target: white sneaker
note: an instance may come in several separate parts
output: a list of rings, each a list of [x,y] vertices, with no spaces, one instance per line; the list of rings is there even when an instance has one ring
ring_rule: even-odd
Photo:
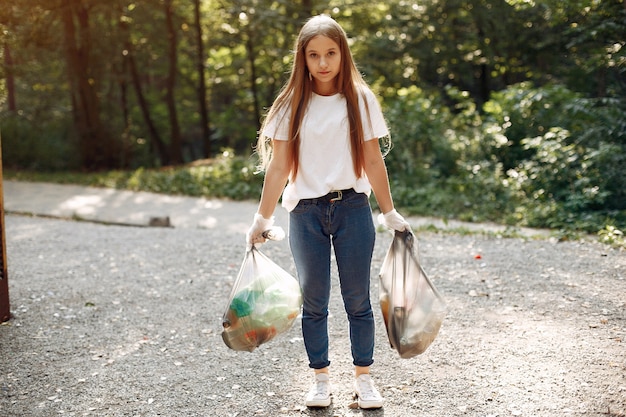
[[[308,407],[328,407],[331,403],[331,388],[328,373],[317,373],[315,376],[315,381],[311,388],[306,397],[305,405]]]
[[[358,407],[365,409],[381,408],[383,405],[383,399],[381,395],[374,385],[369,374],[362,374],[355,380],[355,393],[358,399]]]

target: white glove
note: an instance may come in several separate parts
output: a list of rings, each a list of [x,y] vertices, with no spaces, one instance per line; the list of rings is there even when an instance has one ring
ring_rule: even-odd
[[[410,230],[410,224],[394,209],[384,214],[379,214],[378,219],[378,223],[391,229],[398,231],[406,231]]]
[[[252,225],[248,231],[246,237],[247,249],[250,250],[252,246],[258,243],[264,243],[267,239],[267,237],[263,236],[263,233],[271,228],[274,222],[274,218],[273,215],[270,219],[266,219],[258,213],[254,214],[254,220]]]

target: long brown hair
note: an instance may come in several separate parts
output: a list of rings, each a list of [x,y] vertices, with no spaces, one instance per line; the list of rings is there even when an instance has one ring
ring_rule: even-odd
[[[344,95],[346,100],[350,131],[350,138],[354,172],[358,179],[362,176],[364,161],[363,145],[365,140],[359,108],[359,99],[363,100],[367,113],[368,120],[371,124],[365,91],[369,88],[357,68],[350,50],[346,33],[340,25],[330,17],[325,15],[319,15],[309,19],[301,29],[294,48],[294,58],[290,76],[269,111],[261,129],[261,133],[269,121],[277,117],[286,117],[286,109],[290,109],[289,135],[288,144],[291,166],[291,178],[295,179],[298,171],[300,143],[300,127],[313,91],[313,84],[309,77],[309,72],[307,68],[305,50],[310,40],[319,35],[330,38],[339,45],[341,57],[341,67],[336,79],[338,92]],[[260,169],[265,169],[271,158],[271,134],[266,137],[260,133],[256,149],[261,159]]]

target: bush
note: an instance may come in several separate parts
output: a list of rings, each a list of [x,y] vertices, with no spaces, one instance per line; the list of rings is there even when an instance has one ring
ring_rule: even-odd
[[[3,162],[8,168],[47,171],[56,171],[77,169],[80,162],[76,156],[78,154],[70,139],[72,137],[69,125],[62,121],[50,121],[38,124],[16,115],[6,116],[0,123],[0,130]]]
[[[130,173],[124,185],[118,179],[115,187],[129,189],[137,191],[145,191],[161,193],[222,198],[228,198],[238,200],[259,198],[263,179],[262,175],[253,175],[256,162],[251,158],[237,157],[232,150],[224,150],[220,156],[207,164],[165,168],[157,170],[148,170],[140,168]]]
[[[498,149],[497,158],[507,169],[508,181],[518,195],[521,204],[515,212],[521,223],[533,226],[558,228],[596,232],[608,221],[623,222],[626,205],[626,146],[626,124],[622,102],[614,100],[596,100],[584,99],[560,86],[533,88],[525,84],[494,95],[493,100],[484,107],[491,119],[501,124],[502,132],[507,138],[507,146]]]
[[[457,170],[456,163],[458,155],[444,136],[446,131],[450,126],[451,114],[436,95],[426,93],[416,87],[399,89],[396,95],[387,100],[388,104],[385,112],[389,122],[393,146],[392,150],[385,158],[390,175],[402,182],[408,181],[419,184],[429,182],[434,178],[451,175]]]
[[[428,96],[416,88],[401,90],[392,100],[387,112],[394,134],[395,147],[387,158],[395,203],[409,213],[450,217],[473,221],[490,220],[517,226],[546,227],[573,231],[596,232],[612,222],[623,228],[626,222],[626,121],[623,100],[588,100],[558,85],[536,88],[526,82],[494,94],[481,113],[467,94],[454,88],[446,88],[446,94],[453,107],[445,107],[437,96]]]
[[[414,87],[401,90],[389,98],[385,107],[395,145],[386,158],[395,205],[405,213],[475,221],[489,220],[516,226],[546,227],[560,230],[563,236],[571,236],[581,232],[599,232],[605,241],[624,242],[620,230],[626,230],[626,113],[623,100],[589,100],[558,86],[535,88],[528,84],[521,84],[493,95],[483,109],[477,109],[468,94],[452,88],[446,89],[446,99],[453,104],[449,108],[437,94],[428,94]],[[233,150],[227,149],[207,163],[151,170],[142,168],[132,171],[119,171],[70,177],[62,175],[43,179],[146,191],[196,196],[258,200],[264,176],[254,174],[256,158],[236,156]],[[5,146],[5,160],[27,160],[25,143],[14,148]],[[12,121],[8,128],[20,133],[19,123]]]

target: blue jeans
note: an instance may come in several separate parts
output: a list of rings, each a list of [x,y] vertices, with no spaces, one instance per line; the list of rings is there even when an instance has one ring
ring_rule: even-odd
[[[343,192],[343,199],[331,202],[329,197],[301,200],[295,209],[290,213],[289,230],[289,240],[303,294],[302,331],[310,368],[319,369],[329,366],[328,310],[331,288],[331,245],[334,250],[338,269],[342,297],[349,322],[352,358],[355,366],[370,366],[373,362],[373,357],[375,334],[375,324],[370,299],[370,276],[371,262],[375,239],[375,230],[368,198],[365,194],[351,190]]]

